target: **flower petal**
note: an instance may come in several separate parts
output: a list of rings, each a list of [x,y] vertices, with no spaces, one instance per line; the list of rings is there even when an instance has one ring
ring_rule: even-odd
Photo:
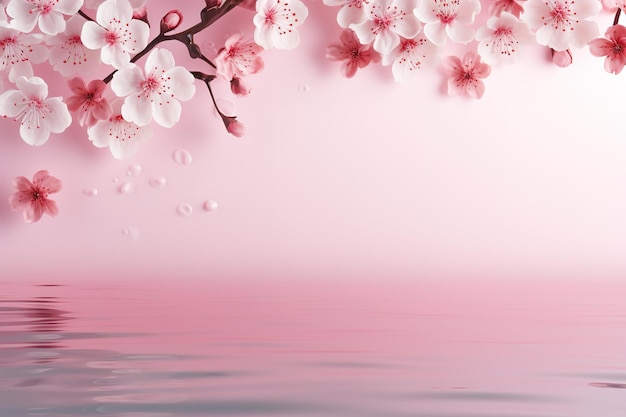
[[[33,177],[33,185],[38,188],[47,188],[49,193],[55,193],[61,190],[62,186],[62,182],[57,178],[49,175],[49,172],[46,170],[39,170]]]

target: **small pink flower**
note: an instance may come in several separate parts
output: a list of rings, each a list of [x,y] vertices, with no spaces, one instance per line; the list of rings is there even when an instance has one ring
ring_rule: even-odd
[[[485,88],[481,79],[486,78],[490,73],[491,69],[489,65],[480,62],[480,56],[468,51],[465,55],[462,61],[456,56],[450,56],[444,59],[443,63],[446,71],[449,77],[448,82],[448,93],[452,92],[469,95],[471,98],[479,99],[483,96]]]
[[[264,63],[259,54],[264,48],[251,41],[242,41],[243,36],[239,33],[235,33],[226,40],[225,47],[220,50],[215,60],[216,66],[216,74],[229,82],[235,76],[241,77],[259,72],[264,68]]]
[[[607,72],[617,74],[621,72],[626,64],[626,27],[619,25],[613,25],[607,29],[605,35],[606,39],[602,38],[595,39],[589,42],[590,50],[591,54],[598,57],[606,56],[604,68]]]
[[[332,61],[343,61],[341,71],[344,77],[351,78],[356,74],[357,69],[366,67],[370,62],[377,63],[380,59],[380,55],[372,49],[371,45],[365,45],[361,44],[355,32],[351,29],[344,29],[340,35],[340,42],[329,45],[326,51],[326,58]]]
[[[17,190],[9,199],[9,203],[12,210],[23,210],[23,217],[25,222],[30,223],[39,221],[44,213],[46,213],[54,217],[58,214],[58,208],[55,201],[49,199],[48,195],[60,191],[62,184],[60,180],[49,175],[48,171],[44,170],[40,170],[33,176],[33,182],[29,181],[26,177],[20,176],[14,179],[13,184]]]
[[[563,68],[568,66],[572,64],[573,58],[570,50],[568,48],[564,51],[556,51],[553,49],[551,49],[552,58],[552,62],[556,65]]]
[[[183,16],[181,12],[177,10],[172,10],[165,15],[162,19],[160,23],[160,29],[161,33],[165,33],[175,29],[180,25],[183,19]]]
[[[109,103],[102,95],[107,85],[101,80],[97,80],[91,81],[86,87],[82,78],[76,77],[68,82],[70,89],[74,94],[66,99],[66,103],[70,112],[76,112],[80,126],[90,127],[96,124],[98,120],[106,120],[112,115],[112,109]]]
[[[519,19],[521,15],[524,11],[524,9],[520,3],[526,0],[496,0],[490,4],[488,10],[489,15],[499,17],[502,12],[507,12],[513,15]]]

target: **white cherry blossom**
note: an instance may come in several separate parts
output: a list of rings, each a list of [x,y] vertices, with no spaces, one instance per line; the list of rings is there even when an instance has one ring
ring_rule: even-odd
[[[31,63],[37,64],[45,61],[48,57],[48,50],[45,46],[40,44],[42,40],[42,36],[37,34],[25,34],[15,29],[0,25],[0,71],[9,70],[8,77],[11,82],[15,82],[18,77],[23,76],[29,78],[34,75]]]
[[[302,24],[308,15],[308,8],[299,0],[257,0],[256,5],[257,14],[254,16],[253,21],[256,28],[254,34],[254,39],[256,43],[266,49],[274,48],[288,50],[294,49],[299,43],[300,38],[299,33],[296,28]]]
[[[0,115],[13,118],[20,123],[20,135],[25,142],[34,146],[42,145],[49,139],[50,133],[61,133],[70,126],[72,119],[67,107],[60,97],[47,98],[48,94],[48,87],[44,80],[38,77],[19,77],[16,81],[17,90],[9,90],[0,95]]]
[[[481,10],[481,4],[479,0],[421,0],[415,10],[415,14],[419,20],[425,23],[424,29],[424,33],[430,41],[440,46],[445,44],[448,37],[455,43],[461,43],[465,44],[473,40],[475,32],[471,27],[474,21],[476,16]]]
[[[526,45],[533,41],[533,37],[526,23],[522,22],[513,15],[507,12],[502,12],[500,17],[491,17],[487,22],[486,26],[481,27],[477,33],[475,39],[479,41],[478,52],[484,62],[490,65],[500,62],[506,62],[513,63],[518,61]]]
[[[328,6],[337,6],[341,7],[337,15],[337,21],[340,27],[347,28],[352,24],[361,24],[366,20],[367,16],[365,10],[365,6],[372,0],[323,0],[324,4]]]
[[[83,3],[83,0],[12,0],[8,3],[7,10],[7,14],[13,18],[11,22],[12,27],[27,33],[31,32],[38,23],[39,28],[44,34],[53,35],[64,31],[66,26],[64,15],[72,16],[77,13]]]
[[[145,72],[134,63],[115,74],[111,83],[111,88],[118,97],[125,97],[122,112],[124,119],[135,123],[139,126],[145,126],[153,119],[158,124],[165,127],[171,127],[180,120],[181,108],[179,101],[186,101],[192,98],[195,92],[194,78],[192,74],[183,67],[175,66],[173,55],[168,50],[155,48],[148,57],[145,64]]]
[[[118,69],[128,65],[131,56],[139,52],[147,45],[149,34],[149,26],[144,22],[133,18],[133,9],[128,0],[107,0],[98,7],[96,15],[96,22],[89,21],[84,24],[81,35],[82,42],[87,48],[96,50],[100,49],[102,62],[113,66]]]
[[[51,37],[46,37],[45,41],[50,46],[50,52],[49,61],[54,70],[66,77],[75,75],[79,73],[88,74],[100,64],[100,59],[98,51],[86,48],[81,39],[81,35],[82,27],[86,20],[80,16],[76,15],[69,19],[67,23],[66,31]]]
[[[392,73],[396,82],[408,82],[416,75],[418,70],[422,69],[425,66],[431,65],[437,58],[439,47],[428,40],[423,34],[420,34],[412,39],[401,39],[400,44],[389,54],[383,56],[382,65],[392,65]]]

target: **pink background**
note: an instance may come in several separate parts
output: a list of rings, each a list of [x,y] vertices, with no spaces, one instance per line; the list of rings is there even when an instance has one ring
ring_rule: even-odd
[[[242,140],[228,135],[212,110],[207,92],[200,83],[194,100],[183,104],[182,120],[172,129],[155,128],[156,133],[130,161],[116,161],[106,149],[96,149],[77,125],[38,148],[27,146],[18,136],[18,123],[0,119],[0,196],[5,202],[12,192],[11,180],[18,175],[30,177],[41,168],[64,181],[64,189],[54,197],[61,209],[58,218],[45,217],[37,224],[27,224],[5,204],[0,204],[0,277],[66,277],[122,275],[126,277],[233,276],[329,276],[336,277],[389,276],[496,276],[547,277],[579,275],[618,276],[626,272],[626,138],[623,131],[625,78],[604,72],[602,59],[590,56],[588,50],[574,50],[574,65],[564,70],[553,66],[540,46],[532,47],[523,63],[513,66],[496,66],[486,81],[486,93],[481,101],[445,95],[444,79],[438,68],[425,69],[411,84],[394,84],[389,68],[369,67],[351,80],[341,78],[338,64],[324,59],[325,45],[337,40],[340,29],[335,22],[336,9],[325,7],[319,0],[306,2],[311,12],[301,31],[301,44],[295,51],[264,51],[265,70],[249,79],[254,91],[248,98],[233,98],[223,84],[216,89],[218,97],[234,102],[240,120],[246,124],[247,134]],[[252,34],[252,11],[238,10],[196,40],[206,49],[222,44],[229,28],[241,28],[247,36]],[[171,153],[184,148],[194,157],[190,166],[176,165]],[[185,4],[185,25],[195,23],[198,10]],[[151,5],[150,18],[156,23],[168,6]],[[168,184],[161,190],[149,186],[150,178],[164,176]],[[194,213],[187,218],[176,214],[179,204],[190,204]],[[202,209],[203,202],[214,198],[220,206],[214,213]],[[134,182],[134,192],[125,196],[118,191],[124,181]],[[132,164],[139,164],[143,170],[137,177],[126,175]],[[51,87],[51,95],[68,93],[63,83]],[[184,51],[177,45],[170,46],[184,65]],[[603,14],[600,26],[603,32],[613,17]],[[88,198],[82,191],[94,186],[100,193]],[[200,62],[187,67],[200,70]]]

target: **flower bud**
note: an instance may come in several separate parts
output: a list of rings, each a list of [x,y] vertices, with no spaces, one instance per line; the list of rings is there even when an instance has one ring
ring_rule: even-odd
[[[243,80],[243,79],[236,76],[235,76],[231,79],[230,84],[231,90],[233,94],[244,96],[249,94],[251,90],[247,84]]]
[[[218,8],[222,5],[223,1],[221,0],[205,0],[206,6],[206,8],[210,9],[214,8]]]
[[[161,33],[165,33],[175,29],[180,25],[183,19],[183,16],[181,12],[177,10],[172,10],[167,13],[162,19],[160,23],[160,29]]]
[[[243,137],[245,132],[245,128],[244,124],[236,120],[236,117],[232,116],[222,116],[223,121],[228,132],[234,136],[239,138]]]
[[[133,9],[133,19],[139,20],[144,22],[150,26],[147,15],[147,10],[146,6],[144,6],[137,8]]]
[[[571,53],[569,49],[562,51],[556,51],[552,48],[552,62],[556,65],[563,68],[568,66],[573,63],[573,58]]]

